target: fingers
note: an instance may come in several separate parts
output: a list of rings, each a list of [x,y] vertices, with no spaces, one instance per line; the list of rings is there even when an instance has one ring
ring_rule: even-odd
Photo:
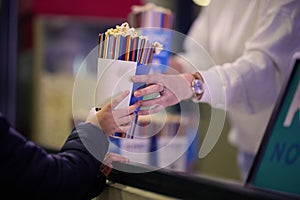
[[[112,168],[106,165],[102,164],[101,163],[99,170],[106,176],[104,177],[108,177],[112,170]]]
[[[139,103],[141,108],[138,113],[139,115],[143,115],[152,114],[156,113],[164,109],[169,106],[177,104],[179,102],[177,98],[173,93],[168,90],[167,90],[163,92],[160,92],[160,94],[158,97],[150,99],[145,100],[141,100]]]
[[[107,153],[104,159],[103,164],[107,165],[108,166],[112,167],[112,162],[116,161],[121,162],[128,162],[129,160],[129,159],[120,155],[116,153],[110,152],[111,153]]]
[[[128,96],[129,93],[131,93],[127,90],[123,92],[114,99],[111,104],[111,107],[114,108],[122,101],[123,101],[126,96]]]
[[[146,87],[135,91],[134,94],[135,97],[139,97],[151,94],[160,92],[164,90],[164,88],[163,84],[158,83],[156,84],[150,84]]]
[[[144,82],[146,83],[155,82],[155,77],[150,75],[139,75],[137,76],[132,76],[131,79],[133,82]]]
[[[155,106],[152,106],[147,109],[141,110],[137,113],[140,115],[147,115],[156,113],[162,111],[164,108],[165,110],[165,107],[161,105],[156,104]]]
[[[107,177],[108,177],[112,170],[112,162],[116,161],[121,162],[129,162],[129,159],[118,154],[111,152],[109,153],[107,153],[103,161],[103,164],[101,164],[99,170]]]
[[[134,82],[143,82],[147,84],[163,82],[164,80],[165,75],[164,74],[156,73],[157,74],[141,75],[132,76],[131,79]]]
[[[131,128],[131,124],[127,124],[125,125],[121,125],[116,128],[115,132],[120,132],[118,133],[124,132],[124,133],[128,132]]]
[[[131,105],[128,107],[124,109],[118,109],[114,111],[114,116],[119,116],[118,118],[125,116],[130,115],[140,106],[140,103],[138,102],[134,103],[136,104]]]
[[[164,99],[157,97],[159,98],[153,98],[148,100],[144,100],[140,101],[140,105],[144,107],[148,107],[158,105],[163,105],[164,103]]]
[[[117,124],[117,128],[116,132],[126,132],[130,130],[133,123],[134,119],[135,121],[136,115],[134,112],[133,114],[126,116],[123,117],[118,119],[116,122]]]
[[[125,109],[119,109],[115,111],[117,111],[117,115],[119,116],[123,116],[132,114],[139,106],[139,102],[136,102],[136,103],[130,106]],[[128,90],[123,92],[113,100],[111,104],[111,108],[115,108],[120,102],[124,100],[124,98],[130,93]],[[114,117],[116,114],[115,112]]]
[[[134,112],[136,111],[139,106],[139,102],[136,102],[136,103],[132,105],[122,109],[112,109],[111,104],[107,104],[104,108],[97,112],[98,119],[100,127],[101,127],[107,136],[109,136],[115,133],[116,132],[126,132],[131,129],[130,128],[135,116]],[[114,102],[116,104],[124,97],[126,96],[126,93],[123,93],[115,99]]]
[[[148,75],[140,75],[134,76],[131,78],[133,82],[143,82],[149,85],[146,87],[135,91],[134,94],[135,97],[139,97],[152,94],[157,93],[164,91],[165,87],[166,86],[164,82],[166,79],[165,75],[163,74],[152,74]]]
[[[134,120],[135,116],[135,114],[130,114],[132,115],[125,116],[118,119],[117,123],[121,126],[121,125],[125,125],[129,124]]]
[[[127,127],[122,127],[120,126],[125,126],[132,123],[132,122],[135,118],[135,115],[137,114],[134,113],[137,109],[139,107],[139,103],[136,103],[130,106],[126,109],[120,109],[113,111],[113,116],[114,120],[119,127],[117,127],[123,129]]]
[[[130,106],[129,107],[127,112],[128,114],[132,114],[140,105],[139,101],[138,103],[137,101],[136,103]]]

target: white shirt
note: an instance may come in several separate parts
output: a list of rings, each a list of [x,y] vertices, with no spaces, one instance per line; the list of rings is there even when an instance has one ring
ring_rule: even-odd
[[[292,56],[295,52],[300,51],[300,0],[213,0],[207,7],[203,7],[202,11],[191,27],[189,35],[194,40],[186,40],[184,44],[185,53],[180,54],[176,57],[191,72],[190,66],[183,60],[185,59],[197,68],[203,76],[207,87],[203,97],[201,101],[210,103],[214,107],[225,109],[228,111],[230,117],[231,129],[229,136],[229,141],[241,149],[252,153],[256,153],[273,108],[283,83],[288,76],[291,70],[291,66]],[[199,55],[199,51],[203,51],[201,45],[205,48],[216,64],[211,67],[203,61]]]

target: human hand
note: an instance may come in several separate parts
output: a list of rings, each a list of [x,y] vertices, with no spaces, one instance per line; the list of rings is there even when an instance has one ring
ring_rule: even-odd
[[[100,164],[100,168],[99,170],[107,177],[108,177],[112,170],[113,166],[112,167],[112,162],[116,161],[123,162],[128,162],[129,160],[129,159],[122,156],[118,154],[111,152],[109,153],[107,153],[101,165]]]
[[[101,128],[102,128],[106,135],[111,135],[115,133],[116,132],[126,132],[131,129],[130,128],[133,121],[135,117],[134,111],[139,107],[139,103],[138,102],[132,105],[125,108],[115,109],[118,104],[129,94],[129,91],[125,91],[115,98],[111,103],[107,103],[101,110],[96,113],[97,119]]]
[[[140,106],[145,107],[139,111],[139,115],[146,115],[158,112],[167,107],[178,103],[183,100],[188,99],[192,97],[193,93],[191,89],[191,82],[193,78],[192,74],[187,73],[185,74],[169,75],[161,74],[139,75],[133,76],[132,79],[133,82],[144,82],[148,85],[146,87],[135,91],[134,94],[135,97],[139,97],[152,94],[158,93],[159,95],[154,98],[140,101]]]
[[[132,105],[125,108],[115,109],[118,104],[127,96],[128,96],[129,92],[130,91],[125,91],[118,96],[111,102],[107,103],[101,110],[95,112],[95,108],[92,109],[86,121],[87,122],[93,123],[100,126],[106,135],[109,136],[116,132],[127,132],[130,128],[133,121],[135,117],[134,111],[139,107],[139,103],[138,102]]]

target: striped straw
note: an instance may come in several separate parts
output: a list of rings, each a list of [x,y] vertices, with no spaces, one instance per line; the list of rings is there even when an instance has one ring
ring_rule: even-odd
[[[109,29],[111,33],[100,33],[98,37],[98,58],[109,59],[121,60],[128,61],[139,62],[148,66],[152,61],[153,56],[155,53],[156,46],[148,40],[148,38],[141,36],[133,36],[129,34],[127,35],[119,33],[112,29]]]

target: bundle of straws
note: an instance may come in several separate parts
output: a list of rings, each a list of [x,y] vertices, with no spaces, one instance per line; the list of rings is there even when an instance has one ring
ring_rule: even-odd
[[[162,45],[157,42],[151,43],[146,36],[137,35],[139,34],[134,28],[130,28],[128,23],[126,21],[120,26],[117,25],[115,29],[112,28],[107,30],[105,33],[99,33],[98,58],[109,59],[138,62],[145,65],[149,65],[152,61],[153,55],[155,54],[159,54],[162,49]]]
[[[131,12],[129,15],[129,20],[131,25],[137,27],[148,27],[163,28],[172,29],[174,18],[174,16],[171,10],[160,6],[158,6],[152,3],[148,3],[142,6],[138,5],[136,5],[131,7]]]
[[[135,62],[135,74],[138,75],[151,72],[150,71],[152,59],[154,54],[158,54],[162,51],[162,46],[160,43],[156,42],[151,43],[146,36],[139,35],[137,31],[133,28],[130,28],[128,23],[124,22],[121,26],[116,25],[116,28],[112,28],[108,29],[105,33],[100,33],[99,36],[98,55],[98,59],[103,61],[98,62],[98,68],[104,69],[106,67],[105,64],[102,66],[104,60],[116,60],[121,62],[124,67],[124,63],[130,66]],[[133,139],[136,125],[138,117],[137,113],[139,108],[135,112],[135,118],[131,126],[131,129],[127,132],[117,132],[111,136],[113,137],[124,138],[129,138]],[[129,104],[132,105],[139,99],[133,96],[133,92],[138,88],[145,86],[145,83],[132,83],[132,94],[130,98]],[[110,87],[116,83],[106,83],[107,86]],[[110,65],[111,67],[116,65]],[[106,72],[109,70],[105,70]]]

